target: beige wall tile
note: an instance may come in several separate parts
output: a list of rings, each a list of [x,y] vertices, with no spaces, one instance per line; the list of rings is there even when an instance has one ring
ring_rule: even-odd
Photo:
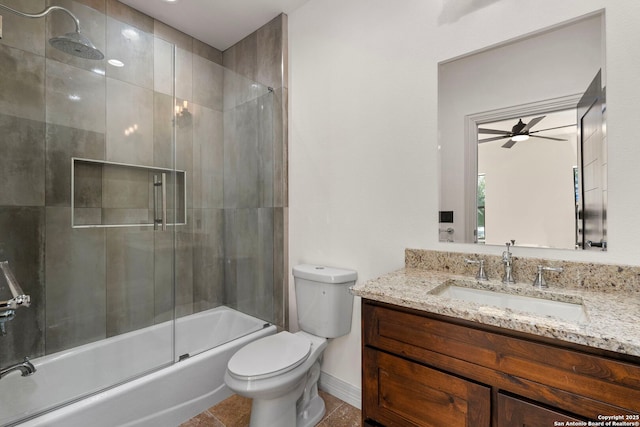
[[[46,122],[101,133],[105,133],[105,81],[104,76],[47,58],[46,83]]]
[[[107,21],[107,43],[106,58],[111,59],[116,59],[122,62],[125,66],[119,67],[107,65],[106,76],[150,89],[154,89],[154,39],[152,34],[142,31],[131,25],[121,22],[109,17]]]
[[[147,166],[152,165],[153,161],[153,93],[150,89],[146,89],[113,79],[107,78],[107,90],[109,94],[107,101],[107,118],[106,159],[110,161]]]
[[[154,19],[116,0],[106,0],[106,6],[107,16],[111,17],[119,21],[137,28],[152,35],[154,31]]]
[[[158,20],[154,20],[153,32],[156,37],[169,42],[186,51],[192,52],[193,48],[193,38],[190,36]]]
[[[17,49],[0,45],[0,74],[2,78],[0,82],[0,114],[4,114],[43,122],[45,118],[45,62],[43,57]]]
[[[2,44],[6,46],[17,48],[40,56],[44,56],[45,50],[45,19],[28,19],[3,11],[0,12],[3,19]],[[6,0],[1,3],[16,10],[28,12],[45,10],[45,0]]]

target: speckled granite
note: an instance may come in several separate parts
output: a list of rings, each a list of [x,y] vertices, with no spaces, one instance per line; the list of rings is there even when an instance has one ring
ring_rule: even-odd
[[[351,291],[360,297],[499,327],[636,356],[640,356],[640,292],[618,289],[614,292],[575,287],[570,289],[557,287],[549,280],[549,290],[535,290],[528,282],[504,286],[496,273],[489,282],[478,282],[473,277],[473,267],[452,262],[449,266],[449,271],[462,266],[466,275],[420,268],[409,267],[354,286]],[[446,284],[489,289],[510,293],[584,304],[588,318],[586,322],[573,322],[552,317],[500,308],[438,296],[432,293],[439,287]],[[418,264],[424,267],[430,267],[431,257]],[[407,259],[408,266],[416,261]]]
[[[640,267],[630,266],[543,259],[535,258],[524,258],[513,256],[513,274],[518,282],[527,283],[533,283],[538,265],[553,267],[561,267],[565,270],[561,273],[545,272],[545,279],[549,285],[557,284],[566,289],[580,289],[604,292],[615,292],[621,290],[640,293]],[[453,273],[474,277],[478,266],[465,263],[465,259],[485,259],[485,271],[490,279],[501,280],[504,270],[501,256],[434,251],[415,249],[405,249],[405,267]]]

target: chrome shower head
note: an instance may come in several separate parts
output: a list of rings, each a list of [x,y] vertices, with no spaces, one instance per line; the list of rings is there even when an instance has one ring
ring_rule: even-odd
[[[69,32],[62,36],[54,37],[49,40],[50,45],[55,48],[66,53],[82,58],[94,60],[100,60],[104,58],[103,53],[95,47],[95,45],[86,37],[79,32]]]
[[[59,37],[52,38],[49,42],[52,46],[66,53],[86,59],[101,60],[104,56],[94,45],[89,39],[80,33],[80,24],[78,18],[66,8],[59,6],[50,6],[41,12],[37,13],[27,13],[16,10],[0,3],[0,8],[22,17],[31,18],[40,18],[44,17],[53,11],[58,10],[63,12],[70,16],[74,21],[76,30]]]

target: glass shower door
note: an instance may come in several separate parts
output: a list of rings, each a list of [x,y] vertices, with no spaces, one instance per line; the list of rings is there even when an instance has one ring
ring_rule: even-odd
[[[58,13],[26,25],[16,17],[5,17],[5,34],[0,49],[0,152],[0,262],[5,260],[32,304],[0,319],[0,370],[22,363],[27,356],[37,372],[23,378],[17,369],[0,378],[0,425],[9,424],[174,363],[174,330],[175,230],[186,225],[186,170],[176,170],[175,120],[176,116],[174,45],[80,3],[65,0],[64,4],[81,20],[83,31],[107,57],[103,62],[77,58],[51,48],[45,41],[59,32],[68,16]],[[9,299],[10,286],[0,273],[0,302]]]
[[[193,98],[178,98],[179,105],[176,132],[178,169],[185,167],[181,159],[192,159],[186,166],[188,181],[188,225],[177,227],[176,242],[176,357],[192,356],[262,328],[265,322],[275,322],[274,305],[274,235],[276,227],[273,190],[274,184],[274,95],[271,89],[204,58],[177,49],[176,68],[180,69],[185,58],[193,61]],[[194,334],[194,318],[207,326],[200,332]],[[195,85],[206,81],[206,91],[200,89]],[[184,115],[183,106],[188,106],[189,116]],[[244,321],[246,313],[255,319]]]

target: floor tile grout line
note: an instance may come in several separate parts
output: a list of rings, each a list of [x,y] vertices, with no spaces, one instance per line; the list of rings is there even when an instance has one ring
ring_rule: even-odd
[[[325,420],[332,416],[333,414],[337,412],[339,408],[340,408],[344,405],[344,401],[343,403],[340,403],[334,410],[327,414],[327,413],[324,414],[326,415],[322,418],[325,419]]]
[[[209,411],[207,409],[206,413],[207,411],[213,418],[214,419],[220,424],[225,427],[227,427],[225,423],[221,421],[218,417]]]

